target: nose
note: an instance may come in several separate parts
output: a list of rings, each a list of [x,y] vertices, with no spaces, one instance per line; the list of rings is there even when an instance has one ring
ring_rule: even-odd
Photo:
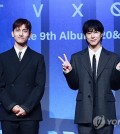
[[[95,38],[95,35],[93,31],[91,34],[92,39],[94,36]]]
[[[20,30],[19,35],[22,36],[23,34],[22,30],[21,32]]]

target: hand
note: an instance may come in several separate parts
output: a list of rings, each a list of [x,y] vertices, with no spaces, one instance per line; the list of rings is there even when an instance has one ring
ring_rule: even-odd
[[[119,62],[116,67],[117,70],[120,71],[120,62]]]
[[[63,53],[64,59],[62,59],[59,55],[58,58],[62,61],[63,65],[62,63],[63,70],[65,73],[69,73],[72,69],[72,67],[68,60],[66,55],[64,54]]]
[[[19,109],[19,105],[15,105],[12,109],[13,113],[17,114],[20,110]]]
[[[21,116],[19,117],[24,116],[27,114],[25,110],[19,106],[19,112],[15,114],[17,115],[15,116]]]

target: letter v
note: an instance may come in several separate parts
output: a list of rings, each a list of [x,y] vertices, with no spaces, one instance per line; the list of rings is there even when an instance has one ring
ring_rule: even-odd
[[[40,17],[43,7],[43,4],[41,4],[38,11],[37,10],[36,6],[37,5],[33,4],[33,8],[36,15],[36,17]]]

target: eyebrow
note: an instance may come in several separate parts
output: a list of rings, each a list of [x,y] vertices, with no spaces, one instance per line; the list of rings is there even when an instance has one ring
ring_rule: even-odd
[[[15,29],[20,29],[20,27],[16,27]],[[25,28],[22,30],[30,30],[26,28]]]

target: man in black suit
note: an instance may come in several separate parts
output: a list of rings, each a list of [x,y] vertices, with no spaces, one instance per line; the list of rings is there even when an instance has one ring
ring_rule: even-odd
[[[83,32],[86,38],[86,40],[88,44],[88,48],[85,49],[72,55],[70,64],[69,62],[66,55],[64,53],[64,58],[63,60],[60,56],[58,57],[63,63],[63,71],[68,84],[70,88],[75,90],[78,89],[78,92],[76,100],[75,122],[78,126],[78,133],[81,134],[113,134],[114,126],[114,124],[113,124],[108,123],[116,118],[115,103],[115,99],[113,93],[112,94],[112,89],[116,90],[120,88],[120,85],[115,85],[114,82],[119,83],[114,75],[117,74],[117,79],[118,77],[120,81],[120,73],[119,71],[120,67],[119,58],[116,54],[109,51],[108,51],[102,47],[102,38],[104,30],[104,28],[102,24],[99,20],[89,20],[84,23],[83,28]]]
[[[45,83],[46,75],[44,59],[43,55],[40,54],[36,52],[29,48],[27,44],[28,40],[31,35],[31,29],[32,27],[30,22],[26,19],[21,18],[16,20],[13,24],[12,38],[13,37],[14,37],[15,43],[14,42],[14,47],[7,51],[1,54],[0,55],[0,114],[1,126],[3,134],[38,134],[39,127],[39,123],[42,119],[42,115],[41,106],[40,102],[43,96],[44,91],[45,87]]]

